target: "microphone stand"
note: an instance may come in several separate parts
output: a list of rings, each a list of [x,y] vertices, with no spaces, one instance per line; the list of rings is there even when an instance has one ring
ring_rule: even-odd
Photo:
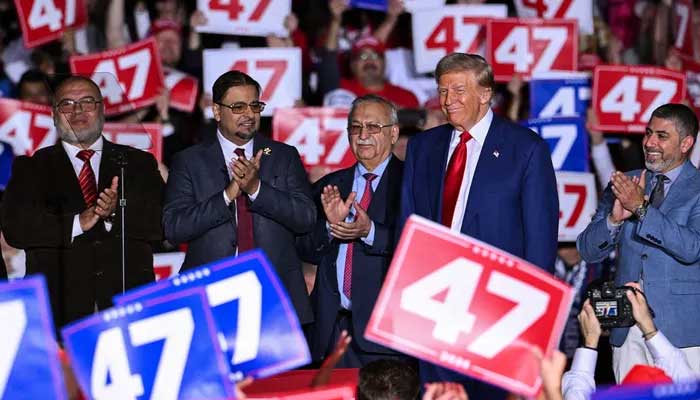
[[[120,168],[119,187],[119,198],[118,205],[120,209],[120,253],[122,273],[122,293],[125,293],[126,249],[126,225],[125,221],[126,207],[127,203],[125,189],[125,169],[128,163],[123,152],[119,151],[116,157],[116,165]]]

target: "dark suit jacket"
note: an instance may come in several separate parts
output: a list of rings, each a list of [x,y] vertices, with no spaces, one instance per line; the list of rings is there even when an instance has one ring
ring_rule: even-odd
[[[166,189],[163,222],[166,238],[173,243],[188,242],[188,249],[182,271],[235,254],[237,244],[235,210],[228,209],[222,194],[229,181],[226,164],[218,140],[213,139],[182,151],[174,156]],[[302,324],[311,322],[313,317],[299,258],[295,248],[296,236],[312,230],[316,216],[316,209],[311,197],[310,186],[298,153],[295,148],[259,135],[254,138],[254,153],[263,148],[271,150],[263,155],[259,172],[261,183],[259,194],[251,206],[255,244],[262,249],[275,267],[290,296]]]
[[[25,250],[27,274],[41,273],[46,276],[56,327],[93,313],[96,305],[101,309],[111,307],[111,297],[122,291],[122,275],[120,259],[120,210],[117,206],[117,216],[111,230],[107,231],[103,222],[98,222],[94,228],[70,241],[74,216],[82,212],[86,207],[75,172],[62,145],[58,144],[41,149],[31,157],[20,156],[14,160],[12,176],[3,199],[2,210],[2,225],[7,241],[11,246]],[[115,159],[118,153],[124,154],[128,164],[126,168],[126,194],[127,198],[126,219],[127,233],[126,288],[132,288],[154,280],[151,243],[162,240],[160,217],[163,184],[154,158],[148,153],[105,141],[99,171],[98,193],[103,191],[120,172]]]
[[[352,319],[353,329],[356,334],[353,339],[361,349],[368,352],[393,353],[390,349],[366,340],[363,335],[393,255],[395,239],[395,228],[398,212],[400,185],[403,169],[403,162],[392,156],[372,198],[368,211],[368,215],[375,225],[375,234],[372,246],[367,245],[359,239],[354,242],[352,285]],[[344,199],[351,193],[353,184],[355,166],[331,173],[314,184],[314,197],[319,211],[314,232],[298,241],[305,261],[318,265],[315,284],[311,298],[316,318],[310,337],[313,361],[321,360],[334,345],[332,341],[332,333],[338,312],[341,307],[336,271],[336,263],[340,242],[336,240],[330,240],[326,225],[326,218],[320,200],[320,195],[325,185],[336,185]]]
[[[532,131],[494,115],[474,173],[462,226],[461,232],[520,257],[548,271],[553,271],[558,241],[558,217],[559,209],[555,176],[548,145]],[[453,126],[443,125],[414,136],[408,143],[401,200],[401,227],[412,213],[438,222],[442,219],[442,194],[450,140]],[[477,398],[501,398],[505,395],[451,371],[421,362],[420,371],[422,381],[456,381],[464,383],[470,394]]]
[[[8,274],[4,260],[3,255],[2,257],[2,253],[0,250],[0,279],[6,279],[8,278]]]

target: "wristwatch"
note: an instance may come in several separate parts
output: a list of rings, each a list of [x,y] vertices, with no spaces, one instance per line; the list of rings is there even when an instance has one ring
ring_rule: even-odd
[[[647,209],[648,205],[647,201],[644,201],[641,205],[634,210],[634,214],[639,221],[643,220],[647,212]]]

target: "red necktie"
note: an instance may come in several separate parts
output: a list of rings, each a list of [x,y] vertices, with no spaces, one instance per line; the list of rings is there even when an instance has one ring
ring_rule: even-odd
[[[343,292],[348,299],[351,299],[352,276],[352,268],[354,248],[354,242],[348,243],[345,261],[345,267],[343,277]],[[371,173],[366,173],[362,176],[366,179],[365,189],[359,204],[366,212],[370,204],[373,192],[372,187],[372,181],[378,176]],[[354,219],[357,220],[357,214]]]
[[[253,224],[252,215],[249,209],[247,195],[243,192],[235,199],[237,214],[237,238],[238,254],[255,248],[253,236]],[[244,149],[240,148],[233,150],[238,157],[244,157]]]
[[[445,178],[442,201],[442,224],[451,228],[456,203],[458,198],[467,160],[467,142],[473,137],[466,131],[460,135],[460,140],[451,157],[446,171]]]
[[[80,187],[86,204],[89,208],[94,205],[97,199],[97,194],[96,181],[94,173],[90,163],[90,158],[95,154],[94,150],[82,150],[77,153],[77,157],[84,162],[83,166],[78,176]]]

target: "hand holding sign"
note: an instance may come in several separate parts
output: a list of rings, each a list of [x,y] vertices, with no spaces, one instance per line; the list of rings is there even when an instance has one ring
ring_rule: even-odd
[[[412,215],[405,227],[388,274],[365,333],[368,339],[400,351],[528,396],[535,396],[541,384],[537,354],[548,353],[557,343],[567,317],[572,298],[572,290],[538,268],[497,249],[469,237],[458,235],[443,226]]]

